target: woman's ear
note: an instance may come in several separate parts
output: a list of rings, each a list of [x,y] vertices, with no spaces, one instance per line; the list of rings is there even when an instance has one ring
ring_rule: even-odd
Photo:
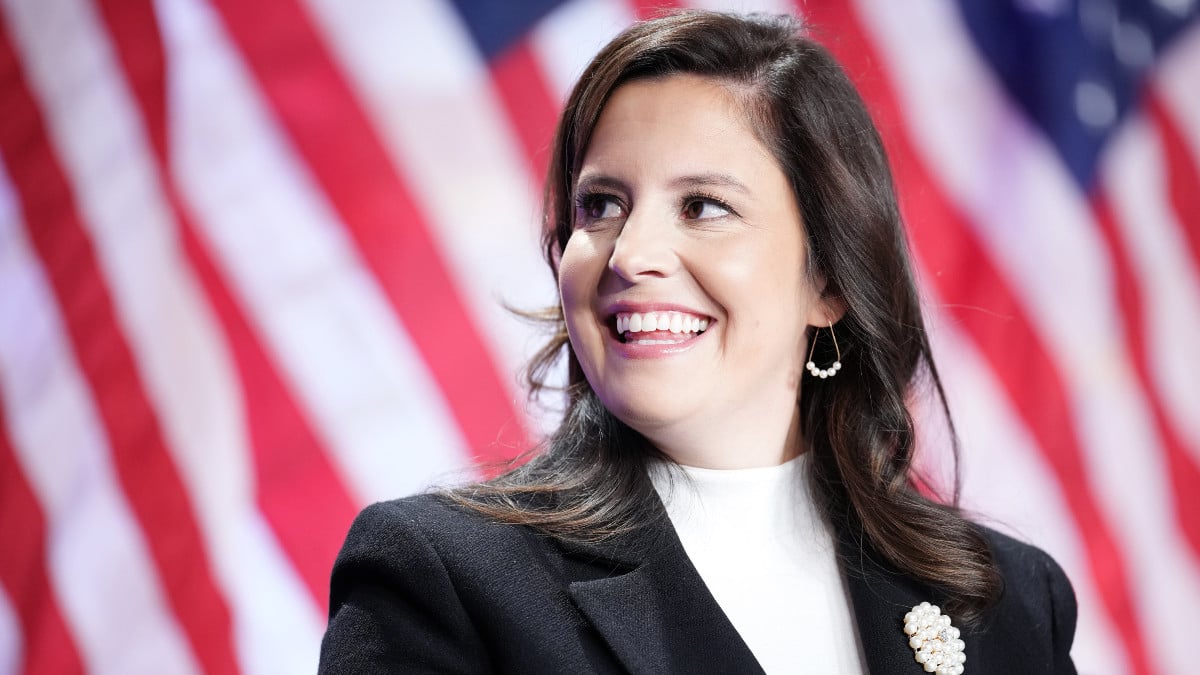
[[[830,287],[823,275],[814,280],[814,289],[816,293],[815,301],[811,306],[806,322],[810,325],[820,327],[826,327],[839,321],[843,317],[847,310],[843,296]]]
[[[825,326],[838,323],[846,313],[847,309],[842,296],[830,296],[826,298],[822,298],[821,305],[823,307],[822,314],[823,321],[819,322],[812,325]]]

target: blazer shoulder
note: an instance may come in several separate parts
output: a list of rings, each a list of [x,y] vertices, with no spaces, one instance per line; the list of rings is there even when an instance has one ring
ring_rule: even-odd
[[[1015,584],[1022,588],[1029,588],[1035,590],[1048,587],[1053,591],[1053,600],[1075,602],[1072,588],[1067,576],[1056,560],[1041,548],[994,529],[981,525],[980,527],[991,548],[994,558],[1004,577],[1006,585]]]
[[[1002,623],[1018,619],[1025,624],[1021,628],[1050,639],[1054,673],[1075,673],[1069,653],[1073,641],[1077,619],[1077,603],[1071,583],[1062,568],[1054,558],[1040,548],[988,527],[980,526],[990,546],[1003,580],[1003,590],[1000,602],[991,613],[996,621]]]
[[[422,495],[373,504],[362,510],[352,525],[334,565],[331,581],[329,622],[322,646],[320,673],[367,672],[486,672],[489,659],[475,620],[464,604],[454,570],[463,562],[483,557],[478,546],[487,546],[485,519],[435,494]]]

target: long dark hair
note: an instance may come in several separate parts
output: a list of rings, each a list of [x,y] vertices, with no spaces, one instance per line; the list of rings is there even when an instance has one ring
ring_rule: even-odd
[[[949,420],[949,414],[926,334],[889,166],[880,137],[858,93],[833,58],[792,17],[745,17],[709,12],[680,12],[634,25],[609,43],[587,67],[569,98],[556,133],[545,191],[544,254],[557,279],[559,259],[573,228],[573,188],[593,130],[609,96],[625,82],[684,73],[705,76],[731,85],[758,134],[789,178],[808,234],[808,269],[825,281],[824,294],[845,306],[845,315],[834,325],[844,366],[835,378],[810,380],[799,397],[803,438],[811,455],[809,479],[820,506],[840,531],[867,543],[896,568],[941,588],[951,599],[948,609],[968,623],[997,600],[1001,583],[984,536],[953,507],[926,499],[915,487],[913,477],[914,425],[907,401],[922,382],[930,384]],[[560,307],[544,315],[556,332],[530,364],[527,377],[535,394],[564,351],[568,366],[567,409],[561,425],[527,462],[493,480],[449,492],[453,500],[502,522],[526,524],[550,535],[570,539],[597,539],[640,526],[663,514],[646,473],[647,459],[660,454],[646,439],[608,413],[589,386],[568,341]],[[832,340],[814,333],[817,364],[835,360]],[[950,423],[950,437],[957,460],[957,441]]]

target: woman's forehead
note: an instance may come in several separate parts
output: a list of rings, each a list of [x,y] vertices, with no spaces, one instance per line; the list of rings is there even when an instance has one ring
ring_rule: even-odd
[[[736,175],[761,171],[764,160],[773,163],[773,157],[751,128],[738,96],[719,80],[695,75],[674,75],[662,78],[638,80],[621,85],[612,95],[601,113],[582,161],[578,181],[595,172],[618,177],[649,169],[659,173],[667,169],[676,176],[717,175]]]

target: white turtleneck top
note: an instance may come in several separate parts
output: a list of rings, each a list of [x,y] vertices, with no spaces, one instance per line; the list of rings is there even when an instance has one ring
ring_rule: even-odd
[[[832,535],[814,507],[805,475],[806,454],[777,466],[729,470],[704,469],[663,463],[654,465],[649,473],[684,548],[707,587],[767,673],[863,673],[861,651],[844,582],[838,568]]]

